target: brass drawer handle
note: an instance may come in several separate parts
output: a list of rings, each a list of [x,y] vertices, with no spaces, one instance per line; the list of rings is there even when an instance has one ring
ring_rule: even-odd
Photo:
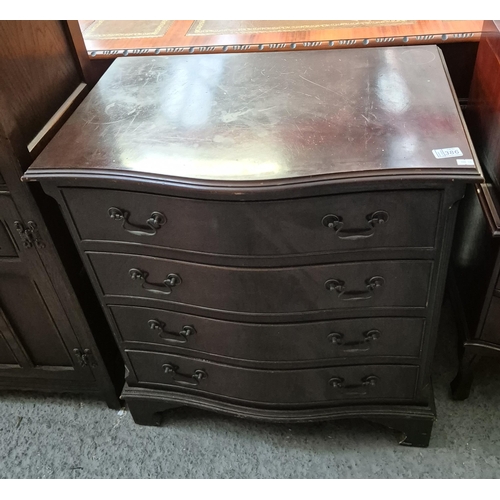
[[[329,384],[335,389],[345,389],[347,390],[352,389],[356,389],[364,387],[368,388],[376,386],[379,380],[378,376],[372,375],[368,375],[363,378],[359,384],[351,384],[349,385],[345,383],[345,379],[341,377],[334,376],[329,380]]]
[[[147,226],[142,226],[131,224],[128,220],[130,216],[130,212],[114,207],[108,208],[108,214],[111,219],[122,222],[122,228],[129,233],[138,236],[154,236],[157,232],[167,221],[167,220],[164,214],[156,211],[152,212],[150,218],[148,218],[146,222]]]
[[[368,238],[373,236],[377,225],[388,223],[389,215],[386,211],[380,210],[367,215],[366,218],[368,227],[364,228],[358,228],[344,229],[344,222],[342,217],[338,215],[330,214],[323,217],[322,222],[324,226],[334,230],[336,236],[340,239],[354,240]]]
[[[157,332],[160,338],[170,343],[178,343],[182,344],[187,343],[188,337],[196,333],[195,327],[191,326],[185,326],[178,332],[170,332],[165,329],[166,326],[165,323],[155,319],[150,319],[148,323],[149,328]]]
[[[363,339],[359,340],[347,341],[347,343],[344,339],[344,334],[336,332],[330,333],[327,338],[332,344],[338,346],[342,346],[344,352],[354,352],[365,351],[369,350],[371,343],[376,340],[380,338],[381,333],[378,329],[373,329],[363,333]],[[363,348],[353,346],[355,346],[366,346]]]
[[[330,279],[325,282],[325,288],[330,291],[334,291],[338,293],[339,298],[344,301],[363,300],[369,299],[373,297],[373,293],[377,287],[378,288],[384,285],[385,279],[380,276],[375,276],[367,279],[365,282],[366,286],[366,290],[358,291],[354,290],[350,291],[346,290],[345,286],[345,282],[339,279]]]
[[[148,291],[155,293],[167,294],[167,295],[172,293],[174,287],[179,286],[182,282],[181,278],[176,274],[168,274],[164,281],[160,284],[147,282],[147,278],[149,273],[136,268],[129,269],[129,274],[132,280],[142,281],[142,288]]]
[[[164,372],[167,374],[172,375],[172,380],[178,384],[186,386],[195,387],[199,385],[200,381],[208,377],[208,375],[205,370],[201,369],[195,370],[193,374],[189,375],[178,373],[179,367],[171,363],[167,363],[163,365]],[[181,377],[180,379],[175,377]]]

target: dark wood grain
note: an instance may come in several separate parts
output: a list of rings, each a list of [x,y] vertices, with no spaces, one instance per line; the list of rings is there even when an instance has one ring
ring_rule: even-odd
[[[79,72],[67,40],[63,25],[60,21],[0,21],[0,28],[0,85],[11,112],[21,128],[23,139],[27,145],[77,87],[81,81]]]
[[[42,128],[28,144],[27,148],[30,154],[35,158],[39,153],[48,143],[59,129],[62,124],[78,106],[88,92],[88,87],[86,83],[80,83],[78,86],[68,98],[49,119]]]
[[[500,192],[500,93],[500,30],[490,31],[482,37],[479,47],[471,88],[469,103],[466,116],[478,155],[483,166],[493,182],[498,192]]]
[[[458,164],[456,157],[435,159],[432,150],[456,147],[463,153],[458,159],[474,161],[449,84],[439,50],[434,46],[312,53],[308,55],[272,53],[263,58],[256,54],[234,54],[206,56],[117,59],[88,97],[31,167],[25,178],[51,174],[103,174],[117,172],[143,177],[225,184],[241,190],[243,181],[253,186],[320,180],[322,176],[349,179],[355,172],[376,177],[391,174],[463,178],[478,179],[476,166]],[[160,92],[163,97],[161,106],[154,105]],[[190,79],[193,74],[205,76]]]

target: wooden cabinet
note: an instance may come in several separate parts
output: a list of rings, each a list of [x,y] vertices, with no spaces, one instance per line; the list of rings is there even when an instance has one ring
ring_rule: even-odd
[[[129,374],[123,395],[137,424],[158,424],[161,411],[184,404],[257,419],[290,422],[356,417],[369,418],[402,431],[402,444],[427,446],[435,417],[430,372],[456,211],[466,183],[482,179],[438,47],[405,47],[327,52],[212,55],[118,59],[25,175],[25,180],[38,180],[60,205],[120,347]]]
[[[460,400],[468,398],[473,382],[474,370],[481,357],[486,356],[496,357],[500,355],[500,290],[498,284],[500,276],[500,205],[493,184],[480,184],[469,188],[459,213],[458,228],[454,243],[449,284],[460,334],[459,345],[460,363],[458,373],[451,385],[453,398]]]
[[[67,35],[66,23],[57,21],[0,21],[0,390],[38,390],[58,392],[86,392],[106,400],[110,407],[119,408],[121,404],[116,393],[122,388],[123,366],[101,310],[89,290],[88,278],[81,274],[82,264],[53,202],[39,189],[33,189],[21,182],[21,176],[66,116],[84,96],[87,90],[73,46]]]
[[[498,303],[500,299],[500,75],[500,21],[492,21],[490,30],[482,34],[474,71],[466,117],[487,182],[468,189],[459,217],[459,227],[454,245],[450,286],[461,335],[459,342],[460,368],[451,386],[453,397],[460,400],[467,398],[470,392],[475,366],[482,356],[498,357],[500,353],[500,313]]]

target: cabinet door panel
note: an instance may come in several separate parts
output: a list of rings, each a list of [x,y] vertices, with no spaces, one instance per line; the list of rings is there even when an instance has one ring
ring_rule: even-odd
[[[5,315],[8,319],[20,342],[26,350],[33,363],[38,366],[72,366],[72,361],[67,349],[64,345],[59,332],[53,320],[36,283],[27,277],[11,274],[3,274],[0,283],[0,302]]]
[[[19,365],[18,361],[15,356],[5,338],[4,337],[4,325],[0,317],[0,365]]]
[[[40,378],[75,380],[92,380],[93,376],[90,367],[82,367],[73,350],[82,348],[60,303],[49,275],[41,262],[35,245],[24,245],[21,237],[18,241],[12,239],[17,237],[16,222],[20,222],[23,227],[27,227],[26,221],[21,219],[13,202],[8,193],[0,193],[0,219],[5,228],[11,242],[18,246],[14,257],[0,257],[0,378],[11,378],[16,377],[36,379]]]

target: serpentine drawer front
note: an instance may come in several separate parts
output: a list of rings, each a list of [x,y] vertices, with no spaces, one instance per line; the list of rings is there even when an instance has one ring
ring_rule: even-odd
[[[130,242],[205,253],[250,256],[298,254],[366,249],[401,248],[433,248],[435,244],[436,227],[441,195],[439,191],[418,190],[410,191],[386,191],[327,196],[294,200],[261,202],[224,202],[197,200],[113,190],[65,189],[64,195],[82,240]]]
[[[25,174],[25,179],[38,181],[58,201],[129,370],[123,395],[137,424],[158,425],[165,409],[185,405],[268,421],[309,422],[332,418],[368,417],[403,432],[402,444],[427,446],[435,416],[430,376],[457,208],[466,185],[482,178],[438,47],[430,46],[309,51],[118,58]]]
[[[120,296],[141,297],[185,304],[212,309],[256,313],[282,313],[344,308],[389,307],[426,307],[432,266],[432,261],[379,261],[272,269],[227,268],[133,255],[88,252],[90,259],[106,296]]]
[[[127,343],[138,342],[148,344],[148,349],[153,350],[158,346],[183,348],[188,353],[194,351],[196,356],[211,354],[233,358],[261,361],[291,362],[360,357],[385,356],[419,358],[425,322],[422,318],[371,318],[278,324],[240,323],[220,320],[156,309],[126,306],[109,306],[123,339]]]
[[[191,389],[216,395],[255,403],[286,404],[320,403],[329,401],[390,400],[411,400],[414,395],[418,366],[385,365],[344,366],[329,368],[290,370],[257,370],[224,365],[194,358],[147,352],[126,350],[134,370],[140,383]]]

